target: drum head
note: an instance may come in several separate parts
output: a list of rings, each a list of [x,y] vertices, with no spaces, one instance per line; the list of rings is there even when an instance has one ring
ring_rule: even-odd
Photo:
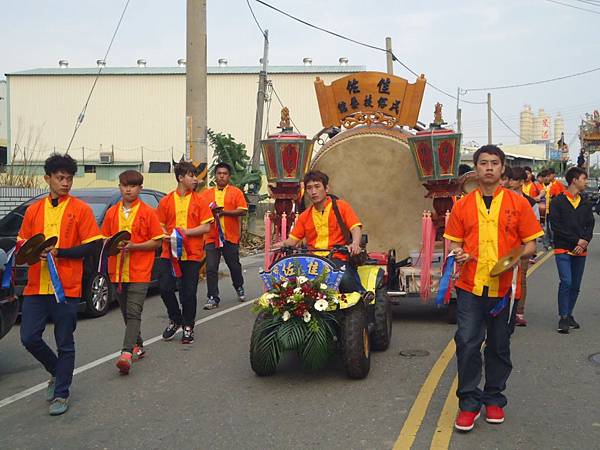
[[[409,252],[420,248],[422,229],[421,219],[423,211],[432,208],[432,200],[424,198],[427,193],[418,176],[414,161],[406,141],[407,135],[397,128],[391,129],[376,126],[351,129],[341,133],[324,145],[313,161],[310,169],[324,171],[330,178],[329,192],[348,202],[357,214],[369,239],[368,249],[372,251],[385,251],[395,247],[399,259],[409,256]]]

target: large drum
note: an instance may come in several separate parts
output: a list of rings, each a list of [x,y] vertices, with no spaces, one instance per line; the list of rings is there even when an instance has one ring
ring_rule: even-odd
[[[422,219],[423,211],[432,208],[431,200],[424,198],[427,192],[418,178],[414,161],[406,141],[407,135],[397,128],[389,129],[379,126],[356,128],[342,132],[326,143],[318,152],[312,163],[311,168],[325,172],[330,178],[330,192],[349,202],[363,224],[363,232],[368,234],[369,241],[368,248],[372,251],[386,251],[392,248],[396,249],[398,260],[407,257],[411,251],[419,250],[421,245]]]

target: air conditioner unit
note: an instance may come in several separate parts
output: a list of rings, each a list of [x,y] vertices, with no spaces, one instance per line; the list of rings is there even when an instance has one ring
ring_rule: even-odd
[[[100,164],[112,164],[113,162],[113,156],[112,152],[101,152],[99,155],[99,160]]]

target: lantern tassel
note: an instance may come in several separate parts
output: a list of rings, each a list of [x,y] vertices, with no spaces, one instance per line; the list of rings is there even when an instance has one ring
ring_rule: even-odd
[[[272,230],[271,229],[272,225],[271,220],[271,211],[266,211],[264,218],[265,243],[264,271],[269,270],[271,261],[271,253],[270,255],[271,247],[271,234]]]
[[[434,243],[435,235],[431,216],[431,212],[427,211],[423,213],[422,226],[422,239],[421,260],[420,283],[420,294],[422,302],[426,302],[430,296],[432,282],[431,273]]]

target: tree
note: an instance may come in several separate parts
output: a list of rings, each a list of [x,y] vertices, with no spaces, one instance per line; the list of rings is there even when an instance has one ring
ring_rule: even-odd
[[[247,154],[245,145],[242,143],[237,143],[233,137],[229,134],[216,133],[209,129],[208,134],[210,145],[213,149],[213,158],[210,173],[214,173],[214,167],[220,162],[224,162],[230,165],[232,169],[231,178],[231,183],[244,192],[247,185],[249,190],[255,192],[259,192],[262,181],[262,175],[260,170],[251,170],[250,158]],[[211,185],[214,185],[214,181],[211,181]]]

